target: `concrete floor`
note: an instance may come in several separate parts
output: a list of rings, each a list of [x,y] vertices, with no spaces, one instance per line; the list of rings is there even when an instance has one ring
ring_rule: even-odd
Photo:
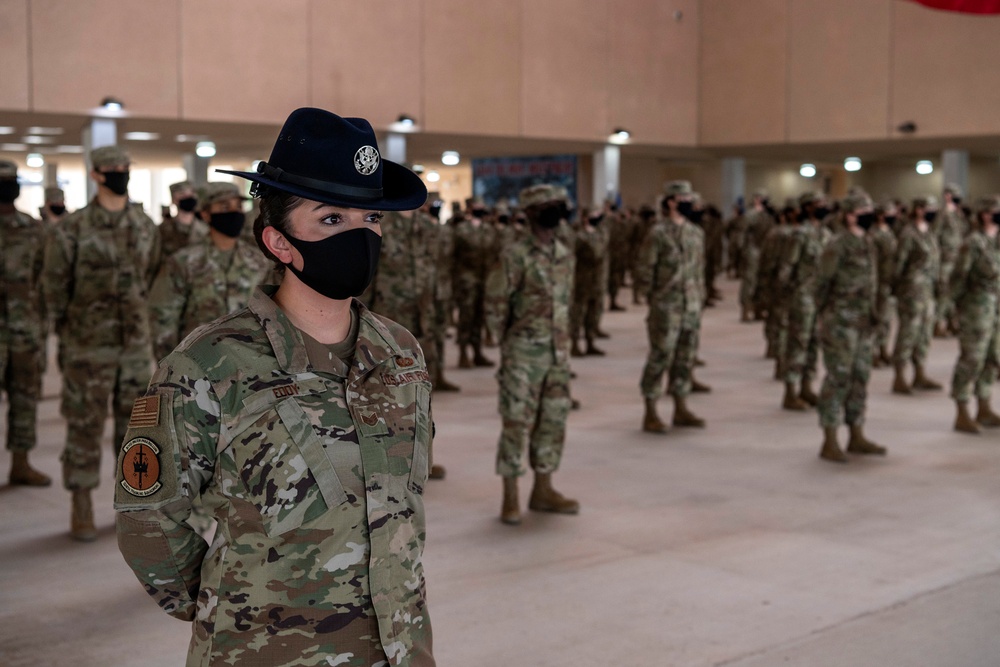
[[[710,364],[697,374],[715,390],[692,398],[691,407],[710,421],[707,429],[675,431],[660,437],[640,432],[641,405],[637,385],[646,349],[642,308],[605,315],[607,357],[576,360],[574,393],[584,407],[571,415],[563,467],[556,477],[557,487],[583,502],[579,517],[528,515],[520,528],[498,522],[500,484],[492,469],[499,424],[492,370],[448,371],[463,393],[435,395],[436,456],[448,469],[448,479],[428,485],[426,570],[437,660],[443,665],[578,667],[614,665],[768,667],[775,665],[932,667],[1000,666],[1000,431],[970,437],[952,432],[953,409],[945,391],[903,398],[889,394],[890,371],[875,370],[870,385],[868,436],[890,448],[889,456],[837,466],[816,459],[820,436],[815,413],[795,414],[779,410],[781,385],[771,379],[772,365],[764,360],[761,326],[737,323],[734,282],[722,281],[727,300],[705,314],[702,355]],[[100,541],[84,546],[67,538],[69,495],[61,489],[0,488],[0,667],[46,665],[159,667],[183,664],[189,627],[162,614],[138,585],[118,554],[113,533],[111,461],[97,497]],[[40,444],[33,461],[55,477],[64,428],[57,410],[58,377],[50,373],[40,414]],[[935,340],[928,371],[939,380],[949,379],[957,344]]]

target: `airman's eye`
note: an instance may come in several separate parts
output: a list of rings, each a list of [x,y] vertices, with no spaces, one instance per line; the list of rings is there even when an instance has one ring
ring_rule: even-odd
[[[373,213],[367,216],[367,221],[371,224],[380,224],[384,217],[384,213],[380,212],[376,212],[378,213]]]
[[[326,216],[321,219],[321,222],[328,225],[335,225],[341,223],[342,219],[339,213],[333,213],[333,214]]]

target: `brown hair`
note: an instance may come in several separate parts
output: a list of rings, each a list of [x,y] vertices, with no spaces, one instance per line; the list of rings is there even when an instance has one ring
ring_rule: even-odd
[[[254,237],[261,252],[269,259],[275,263],[275,269],[284,270],[284,265],[271,252],[263,242],[262,235],[264,227],[271,226],[283,233],[287,234],[290,212],[300,204],[303,200],[299,197],[277,189],[264,187],[259,189],[259,213],[254,222],[253,229]]]

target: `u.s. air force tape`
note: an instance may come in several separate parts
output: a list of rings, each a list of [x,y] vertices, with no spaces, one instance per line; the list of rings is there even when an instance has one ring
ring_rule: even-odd
[[[147,497],[158,491],[162,486],[160,479],[160,448],[150,439],[143,437],[137,437],[128,441],[123,448],[121,458],[121,487],[131,495],[139,497]]]

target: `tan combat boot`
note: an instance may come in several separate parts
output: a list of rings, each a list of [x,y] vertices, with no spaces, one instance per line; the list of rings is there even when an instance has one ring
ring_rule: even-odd
[[[97,539],[97,531],[94,523],[92,502],[90,490],[74,490],[72,494],[71,537],[76,540],[86,542],[91,542]]]
[[[777,356],[775,346],[772,340],[768,340],[766,346],[765,359],[775,359]]]
[[[694,393],[711,393],[712,389],[709,385],[699,382],[692,374],[691,381],[691,391]]]
[[[874,352],[872,359],[872,368],[880,368],[884,365],[878,352]]]
[[[913,393],[912,389],[905,379],[905,364],[895,364],[895,372],[894,381],[892,387],[892,393],[906,395],[912,395]]]
[[[643,419],[642,430],[647,432],[656,433],[667,433],[667,426],[661,421],[657,414],[656,405],[656,399],[645,398],[645,413]]]
[[[881,360],[884,365],[888,366],[892,365],[892,359],[888,352],[887,348],[883,345],[884,346],[880,346],[879,355]]]
[[[740,322],[747,323],[753,321],[749,311],[749,310],[746,306],[741,307],[741,311]]]
[[[954,430],[961,432],[973,434],[979,434],[981,431],[979,424],[971,416],[968,410],[968,406],[966,402],[956,400],[956,419],[954,425]]]
[[[11,486],[19,485],[43,487],[51,485],[51,478],[30,466],[28,459],[28,452],[21,450],[14,450],[12,453],[12,460],[9,478],[9,482]]]
[[[475,347],[474,351],[473,364],[476,367],[492,367],[495,365],[494,362],[487,358],[483,355],[481,349]]]
[[[983,426],[990,428],[1000,427],[1000,415],[993,412],[990,403],[990,398],[978,398],[978,412],[976,417],[976,421]]]
[[[466,345],[460,345],[460,355],[458,365],[459,368],[464,369],[469,369],[473,368],[471,360],[468,355],[468,350]]]
[[[441,465],[435,464],[430,467],[428,475],[429,479],[440,480],[446,478],[446,469]]]
[[[587,356],[605,356],[606,354],[602,349],[597,348],[592,340],[588,340],[586,349],[584,353]]]
[[[565,497],[551,486],[551,473],[535,473],[535,481],[529,501],[529,509],[533,511],[548,512],[564,514],[578,514],[580,507],[578,501]]]
[[[933,331],[933,338],[946,338],[948,334],[948,330],[946,324],[944,320],[940,320],[936,322]]]
[[[521,522],[521,516],[518,495],[518,481],[517,477],[503,477],[503,500],[501,514],[500,518],[503,523],[509,525],[519,525]]]
[[[818,403],[818,397],[811,388],[811,377],[803,376],[800,389],[799,396],[802,400],[810,406],[815,407]]]
[[[783,409],[794,411],[804,411],[808,410],[810,406],[797,395],[795,384],[792,382],[786,382],[785,387],[785,392],[782,405]]]
[[[820,458],[828,461],[847,464],[848,458],[841,449],[837,441],[836,428],[828,428],[823,428],[824,434],[824,440],[819,455]]]
[[[913,388],[924,390],[941,390],[943,386],[925,375],[923,365],[919,363],[914,363],[915,375],[913,383]]]
[[[571,342],[570,352],[570,356],[578,358],[584,356],[584,354],[580,347],[577,339],[573,338]]]
[[[705,420],[697,416],[687,408],[685,398],[674,396],[675,409],[672,422],[674,426],[704,428],[706,424]]]
[[[864,436],[862,425],[850,425],[850,437],[847,449],[848,453],[864,455],[872,455],[885,456],[887,452],[886,448],[873,443]]]
[[[432,379],[432,387],[434,391],[451,392],[456,392],[460,391],[460,387],[449,382],[444,377],[442,364],[435,364],[434,375]]]

